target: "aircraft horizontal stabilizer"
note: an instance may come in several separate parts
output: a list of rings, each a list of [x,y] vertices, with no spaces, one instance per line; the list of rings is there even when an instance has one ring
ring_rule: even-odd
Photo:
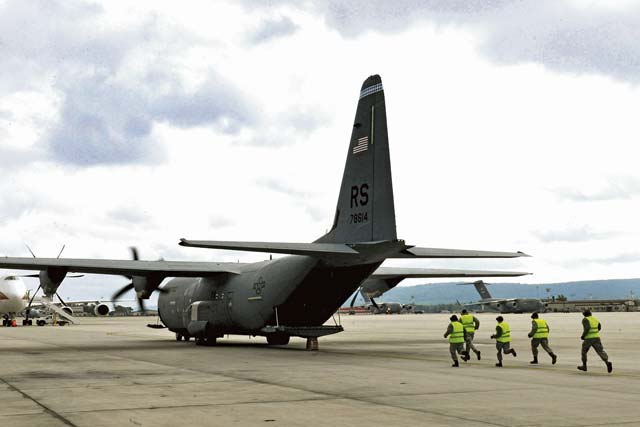
[[[520,251],[516,252],[507,252],[487,251],[471,250],[451,249],[433,248],[411,247],[393,255],[389,256],[389,258],[505,258],[528,257],[530,256]]]
[[[506,271],[469,270],[449,269],[412,268],[388,267],[380,267],[369,277],[370,279],[419,278],[446,278],[469,277],[516,277],[533,274],[528,272]]]
[[[323,256],[340,255],[356,255],[360,253],[346,244],[338,243],[295,243],[273,242],[249,242],[227,241],[201,241],[181,239],[179,245],[187,247],[194,247],[214,249],[222,249],[243,251],[262,252],[276,253],[296,255]]]
[[[324,243],[320,242],[306,243],[274,242],[211,241],[197,240],[189,240],[182,238],[179,243],[181,246],[214,249],[276,253],[294,255],[303,255],[332,260],[365,259],[370,262],[381,261],[387,258],[511,258],[529,256],[521,252],[503,252],[468,250],[431,248],[422,248],[408,245],[402,240],[379,241],[373,242],[337,243]]]

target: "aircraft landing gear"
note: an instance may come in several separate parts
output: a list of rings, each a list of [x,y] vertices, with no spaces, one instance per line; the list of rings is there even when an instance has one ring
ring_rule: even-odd
[[[186,342],[190,341],[191,337],[191,336],[187,334],[185,335],[176,332],[175,337],[176,341],[180,341],[184,340]]]
[[[216,345],[217,337],[196,337],[195,340],[196,345],[203,346],[212,346]]]
[[[282,333],[275,333],[267,335],[267,343],[270,345],[286,345],[289,343],[290,337],[288,334]]]
[[[30,326],[34,323],[33,322],[31,319],[26,320],[28,319],[23,319],[22,324],[24,326]]]

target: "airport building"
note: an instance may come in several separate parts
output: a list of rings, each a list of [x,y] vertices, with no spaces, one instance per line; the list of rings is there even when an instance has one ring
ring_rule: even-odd
[[[556,300],[554,301],[545,301],[545,307],[547,312],[581,312],[588,309],[593,312],[631,312],[640,311],[638,300],[625,300],[585,300],[563,301]]]

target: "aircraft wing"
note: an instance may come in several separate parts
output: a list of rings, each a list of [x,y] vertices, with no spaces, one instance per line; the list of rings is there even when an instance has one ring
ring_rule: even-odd
[[[415,246],[403,250],[393,255],[391,255],[387,258],[505,258],[528,257],[530,256],[520,251],[516,252],[508,252],[486,251],[474,250],[452,249],[415,247]],[[467,276],[459,276],[463,278]]]
[[[450,269],[411,268],[389,267],[380,267],[369,276],[369,279],[395,279],[418,278],[442,278],[475,277],[517,277],[532,274],[527,272],[507,271],[468,270]]]
[[[59,269],[68,272],[103,274],[110,275],[143,276],[157,275],[167,277],[204,277],[221,273],[236,274],[242,273],[239,267],[243,264],[231,263],[199,262],[170,261],[109,260],[105,259],[75,259],[0,257],[0,269],[40,270]]]

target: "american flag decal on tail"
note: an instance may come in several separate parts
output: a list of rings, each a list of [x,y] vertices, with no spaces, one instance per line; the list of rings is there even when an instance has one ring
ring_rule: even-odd
[[[365,137],[360,138],[357,140],[357,144],[353,147],[353,154],[355,154],[363,152],[367,150],[368,148],[368,136],[363,136]]]

